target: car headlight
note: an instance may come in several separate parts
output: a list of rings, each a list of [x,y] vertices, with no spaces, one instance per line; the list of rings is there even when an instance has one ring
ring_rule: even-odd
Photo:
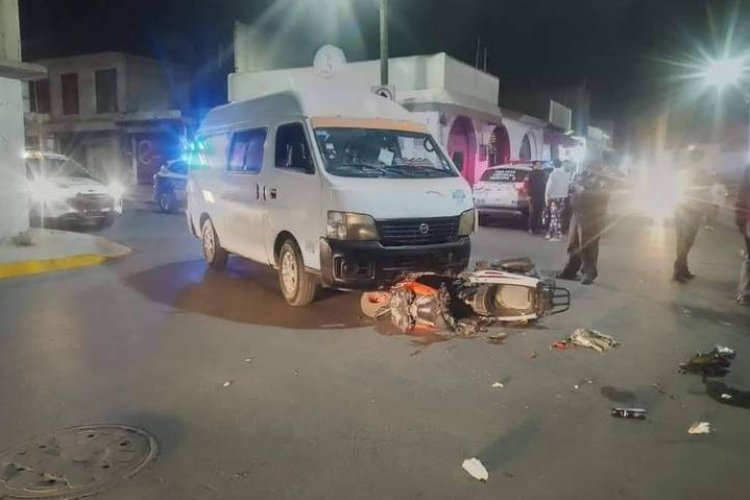
[[[63,200],[66,196],[66,192],[58,186],[43,177],[29,182],[28,186],[30,195],[33,201],[49,203]]]
[[[459,222],[459,236],[468,236],[474,232],[475,226],[475,210],[471,209],[461,214]]]
[[[369,215],[350,213],[336,212],[332,211],[328,212],[327,229],[327,237],[332,239],[341,240],[350,240],[369,241],[378,239],[378,232],[373,218]]]
[[[107,186],[107,190],[110,195],[115,198],[120,198],[125,194],[125,189],[123,185],[118,181],[113,181]]]

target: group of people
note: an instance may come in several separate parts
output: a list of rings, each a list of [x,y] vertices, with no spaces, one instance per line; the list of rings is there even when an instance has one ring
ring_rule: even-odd
[[[529,196],[529,234],[535,234],[541,229],[543,214],[546,214],[547,224],[546,238],[550,241],[561,241],[564,235],[568,233],[568,261],[562,272],[558,274],[559,279],[577,280],[581,272],[581,284],[590,285],[598,276],[597,264],[598,260],[599,239],[606,226],[605,218],[609,197],[608,184],[604,169],[604,162],[590,162],[587,168],[571,179],[571,174],[564,168],[562,162],[556,161],[552,172],[548,175],[543,171],[540,162],[534,162],[526,180],[526,189]]]
[[[547,215],[547,240],[560,241],[564,233],[568,233],[567,264],[556,277],[567,280],[580,280],[583,285],[591,284],[598,276],[599,239],[607,227],[606,216],[612,184],[615,181],[606,159],[602,161],[592,161],[572,179],[558,161],[548,177],[542,169],[540,161],[534,163],[526,181],[526,188],[529,195],[529,232],[534,234],[542,228],[542,213]],[[676,171],[675,183],[682,193],[675,210],[676,252],[672,280],[679,283],[686,283],[695,277],[688,267],[688,257],[701,226],[711,230],[716,223],[721,204],[728,195],[726,187],[720,183],[717,175],[708,173],[701,165],[701,155],[697,152]],[[745,243],[744,256],[741,266],[737,300],[740,305],[750,306],[750,165],[744,171],[734,211],[736,224]]]

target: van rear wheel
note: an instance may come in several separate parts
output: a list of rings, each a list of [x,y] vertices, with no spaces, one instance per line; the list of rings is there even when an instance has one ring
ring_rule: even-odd
[[[279,255],[278,261],[280,286],[285,299],[289,305],[296,307],[301,307],[309,305],[313,301],[317,286],[313,278],[306,271],[299,247],[293,239],[287,239],[282,246]]]
[[[210,218],[206,218],[201,229],[201,238],[204,257],[208,265],[214,269],[220,270],[225,268],[228,258],[228,252],[221,247],[219,239],[212,222]]]

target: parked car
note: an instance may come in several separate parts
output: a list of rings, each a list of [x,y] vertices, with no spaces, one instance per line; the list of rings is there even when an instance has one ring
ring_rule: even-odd
[[[163,165],[160,169],[154,176],[154,200],[162,212],[167,213],[173,212],[184,206],[186,199],[186,188],[188,173],[188,164],[182,160],[172,160]]]
[[[78,162],[62,154],[34,151],[29,151],[24,154],[26,165],[30,204],[30,217],[33,224],[43,223],[50,224],[69,222],[94,223],[101,225],[110,225],[123,211],[122,197],[125,189],[119,181],[105,183],[99,180],[88,170]]]
[[[475,184],[473,191],[474,199],[480,223],[489,216],[508,217],[519,218],[528,216],[529,204],[529,197],[525,185],[526,178],[531,170],[531,163],[520,163],[496,166],[489,168],[484,172],[479,182]]]
[[[204,257],[212,268],[224,268],[229,252],[279,269],[279,282],[284,297],[291,306],[309,305],[318,286],[341,289],[373,290],[390,286],[414,271],[458,274],[468,267],[475,214],[469,187],[436,139],[408,111],[391,101],[370,93],[319,88],[274,94],[222,106],[209,112],[196,135],[206,164],[190,168],[188,186],[187,220],[192,233],[202,239]]]

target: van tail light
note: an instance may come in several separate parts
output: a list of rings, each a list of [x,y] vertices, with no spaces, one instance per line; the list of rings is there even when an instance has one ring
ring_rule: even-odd
[[[525,183],[523,182],[518,182],[514,183],[515,190],[520,194],[525,194],[526,192]]]

